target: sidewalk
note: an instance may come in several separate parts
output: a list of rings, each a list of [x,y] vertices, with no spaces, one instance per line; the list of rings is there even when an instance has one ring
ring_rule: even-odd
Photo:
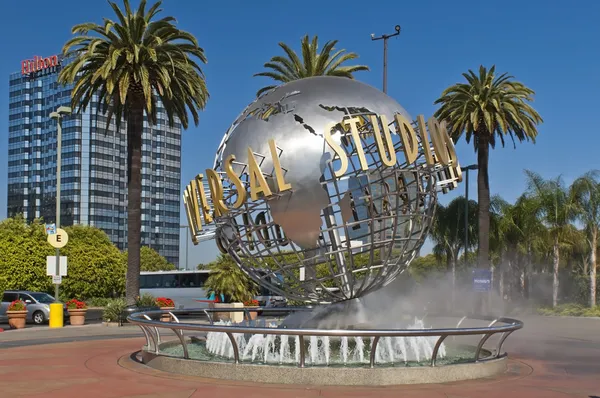
[[[511,359],[508,373],[497,378],[444,384],[383,387],[379,388],[299,386],[240,383],[195,377],[182,376],[157,371],[135,362],[129,357],[144,344],[144,338],[133,338],[104,341],[80,342],[11,348],[0,351],[0,389],[2,396],[15,397],[75,398],[83,395],[87,398],[134,397],[206,397],[231,398],[343,397],[409,398],[413,397],[438,398],[559,398],[569,397],[586,398],[600,395],[600,382],[597,377],[584,377],[570,375],[561,370],[557,371],[537,360]]]
[[[6,328],[4,332],[0,333],[0,349],[10,347],[45,344],[50,344],[59,342],[80,341],[143,336],[140,327],[133,325],[125,325],[121,327],[108,327],[100,323],[79,326],[74,326],[68,325],[61,328],[50,328],[47,326],[31,327],[15,330]]]

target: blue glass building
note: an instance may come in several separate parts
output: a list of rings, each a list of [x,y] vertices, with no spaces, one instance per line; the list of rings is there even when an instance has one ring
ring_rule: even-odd
[[[101,228],[122,251],[127,248],[127,146],[125,121],[117,133],[113,122],[107,127],[107,118],[99,112],[98,103],[93,101],[85,112],[64,117],[62,125],[61,225],[86,224]],[[58,85],[57,78],[61,66],[46,62],[46,68],[23,68],[9,76],[8,212],[9,217],[20,214],[30,221],[41,216],[46,223],[55,221],[57,121],[48,116],[60,106],[70,106],[71,87]],[[142,244],[153,248],[178,267],[179,261],[179,241],[181,158],[181,126],[178,122],[173,128],[169,128],[166,112],[158,102],[158,125],[152,126],[145,121],[142,145]]]

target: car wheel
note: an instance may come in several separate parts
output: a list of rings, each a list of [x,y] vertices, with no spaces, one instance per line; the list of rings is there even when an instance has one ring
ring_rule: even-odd
[[[39,325],[43,324],[45,320],[45,319],[44,315],[42,311],[35,311],[32,317],[34,324]]]

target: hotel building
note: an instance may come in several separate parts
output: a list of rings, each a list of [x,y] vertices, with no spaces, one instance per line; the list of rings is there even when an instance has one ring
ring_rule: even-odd
[[[21,213],[29,221],[42,216],[45,223],[55,221],[57,122],[48,116],[60,106],[70,106],[72,86],[63,86],[57,83],[58,74],[64,62],[58,55],[45,58],[39,57],[23,61],[20,70],[9,75],[8,189],[7,212],[10,217]],[[92,101],[85,112],[62,117],[61,225],[85,224],[101,228],[122,251],[127,248],[127,153],[126,122],[121,123],[120,131],[116,131],[114,121],[107,126],[107,116],[100,114],[98,101]],[[179,123],[170,129],[165,109],[158,102],[158,125],[152,126],[144,121],[142,164],[142,244],[153,248],[177,266],[179,262],[181,139],[181,127]]]

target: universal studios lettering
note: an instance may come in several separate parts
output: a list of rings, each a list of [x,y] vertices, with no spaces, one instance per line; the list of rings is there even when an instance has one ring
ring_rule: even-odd
[[[394,119],[395,129],[401,140],[403,153],[408,165],[415,164],[419,154],[419,143],[428,143],[421,145],[426,164],[431,167],[440,165],[448,167],[440,179],[450,181],[448,189],[452,189],[463,180],[454,145],[447,132],[445,124],[431,116],[426,122],[422,115],[418,116],[416,122],[418,134],[410,121],[400,114],[395,114]],[[223,216],[231,210],[225,205],[223,181],[217,172],[208,168],[204,174],[199,174],[186,186],[183,196],[184,203],[193,241],[197,243],[194,238],[202,229],[202,224],[209,224],[213,222],[213,218]],[[225,159],[223,167],[227,178],[235,188],[236,200],[232,207],[234,209],[240,208],[248,198],[247,184],[249,188],[250,200],[255,201],[261,198],[267,199],[294,188],[286,181],[277,151],[276,143],[272,138],[268,143],[273,164],[276,192],[272,191],[251,148],[247,148],[248,162],[245,174],[249,177],[246,185],[233,169],[235,155],[230,155]],[[387,118],[383,115],[369,115],[378,154],[384,166],[391,167],[396,164],[397,159]],[[335,154],[335,160],[339,160],[338,170],[334,170],[334,176],[339,179],[347,172],[349,158],[343,147],[333,139],[332,130],[341,123],[332,123],[325,128],[324,139]],[[367,172],[368,166],[360,136],[359,127],[362,122],[358,117],[344,119],[342,126],[348,132],[347,136],[353,141],[361,169]],[[210,196],[213,206],[209,206],[203,183],[206,178],[209,188]]]

